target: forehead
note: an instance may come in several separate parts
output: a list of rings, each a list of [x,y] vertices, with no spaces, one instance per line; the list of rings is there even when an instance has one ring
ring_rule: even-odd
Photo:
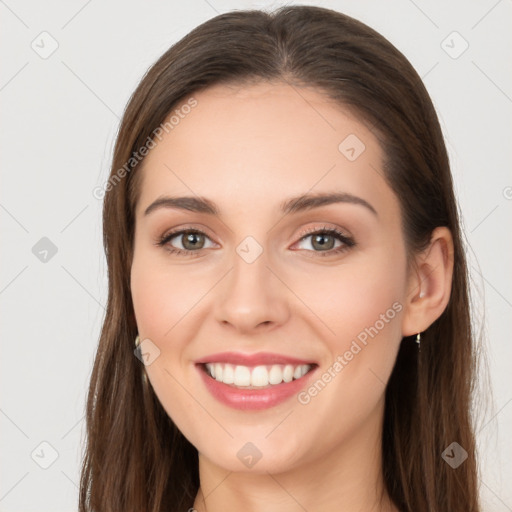
[[[253,208],[256,214],[263,205],[277,205],[285,197],[311,192],[335,190],[362,196],[386,208],[386,202],[394,201],[393,195],[383,177],[382,166],[382,150],[375,136],[355,114],[314,89],[281,83],[260,83],[248,86],[230,85],[216,85],[193,94],[196,105],[176,116],[176,111],[180,112],[180,104],[173,109],[174,121],[173,126],[147,155],[142,164],[142,187],[137,216],[152,201],[162,194],[211,196],[218,204],[233,205],[234,211],[241,206],[246,210]]]

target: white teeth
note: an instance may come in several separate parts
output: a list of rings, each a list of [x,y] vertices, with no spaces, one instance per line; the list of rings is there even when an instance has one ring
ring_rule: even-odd
[[[283,374],[283,378],[284,382],[291,382],[293,379],[294,367],[291,365],[286,365],[284,368]]]
[[[223,368],[221,364],[217,363],[215,365],[215,376],[216,380],[221,381],[222,381],[223,372]]]
[[[245,366],[236,366],[234,374],[234,384],[237,386],[251,386],[251,372],[249,368]]]
[[[234,382],[234,367],[230,364],[226,364],[224,365],[223,378],[223,382],[226,384],[233,384]]]
[[[283,380],[283,372],[280,366],[274,365],[273,365],[270,370],[268,374],[268,383],[271,384],[275,385],[281,383]]]
[[[290,364],[284,365],[261,365],[253,367],[249,367],[241,365],[233,365],[225,363],[206,363],[206,369],[210,376],[220,382],[227,384],[232,384],[239,387],[266,387],[270,385],[275,385],[290,382],[303,376],[311,369],[312,365],[301,365],[295,366]]]
[[[260,387],[268,385],[268,372],[265,366],[258,366],[252,369],[251,376],[251,385]]]

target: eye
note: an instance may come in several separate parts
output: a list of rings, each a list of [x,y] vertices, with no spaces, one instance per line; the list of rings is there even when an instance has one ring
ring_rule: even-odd
[[[196,256],[195,252],[199,253],[200,250],[206,248],[214,246],[213,242],[209,247],[206,243],[207,240],[211,241],[205,233],[196,229],[183,229],[166,234],[157,241],[156,245],[165,247],[170,253],[191,256]],[[174,247],[170,242],[176,238],[181,247]]]
[[[308,231],[303,235],[298,243],[302,243],[312,248],[313,252],[319,253],[318,256],[328,256],[346,251],[351,247],[355,246],[355,241],[349,236],[334,228],[329,228],[325,226],[321,229],[316,228]],[[309,239],[311,239],[308,243],[304,243]],[[304,247],[298,247],[303,250]],[[305,249],[310,250],[307,246]],[[336,246],[336,241],[339,244]]]
[[[299,249],[305,249],[309,252],[315,253],[320,256],[331,256],[345,251],[356,245],[355,241],[349,236],[335,228],[329,228],[325,226],[322,228],[311,229],[302,234],[300,240],[295,244],[302,244],[309,245],[312,249],[305,247],[299,247]],[[172,254],[195,257],[200,255],[202,249],[214,247],[215,245],[203,231],[194,228],[188,228],[171,232],[164,235],[156,241],[156,245],[163,247]],[[175,247],[172,242],[175,238],[181,247]],[[309,243],[304,243],[309,239],[311,239]]]

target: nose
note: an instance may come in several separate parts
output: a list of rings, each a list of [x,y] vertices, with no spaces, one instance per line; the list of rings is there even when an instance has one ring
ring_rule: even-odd
[[[289,292],[276,270],[270,267],[264,253],[250,264],[236,253],[233,259],[233,265],[231,269],[222,281],[216,300],[215,315],[217,321],[242,335],[271,329],[283,324],[288,320],[290,312],[289,305]]]

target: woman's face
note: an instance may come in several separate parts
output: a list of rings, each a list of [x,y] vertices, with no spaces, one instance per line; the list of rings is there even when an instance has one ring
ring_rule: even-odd
[[[386,382],[390,376],[402,336],[403,307],[407,294],[406,256],[398,200],[383,178],[381,147],[369,129],[343,109],[311,89],[264,83],[242,88],[214,86],[194,95],[196,106],[185,109],[144,160],[141,193],[136,212],[135,248],[131,274],[131,289],[138,328],[149,363],[145,368],[155,393],[172,420],[205,459],[230,471],[279,472],[322,461],[331,463],[342,455],[355,463],[362,447],[379,438]],[[176,202],[153,202],[166,198],[190,198]],[[215,379],[205,373],[212,362]],[[193,234],[172,234],[185,229]],[[310,201],[325,195],[326,201]]]

